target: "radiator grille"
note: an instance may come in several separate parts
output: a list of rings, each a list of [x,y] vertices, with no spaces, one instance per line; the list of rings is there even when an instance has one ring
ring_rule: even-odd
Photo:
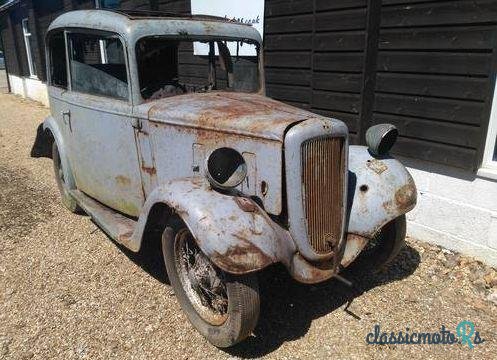
[[[343,229],[342,224],[343,214],[345,162],[344,155],[344,138],[337,137],[333,138],[318,138],[305,141],[301,147],[302,184],[304,209],[307,222],[307,229],[308,241],[316,253],[323,254],[331,252],[335,246],[339,243]]]

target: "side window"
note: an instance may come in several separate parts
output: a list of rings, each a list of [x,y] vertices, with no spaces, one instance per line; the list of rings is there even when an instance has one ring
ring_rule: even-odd
[[[48,40],[49,47],[50,69],[50,85],[55,86],[61,87],[67,90],[67,78],[66,55],[65,46],[64,31],[59,31],[51,34]]]
[[[71,82],[72,90],[85,93],[110,97],[120,99],[128,99],[128,84],[124,50],[121,41],[115,36],[107,36],[88,34],[76,34],[74,33],[69,35],[70,45],[70,62]]]

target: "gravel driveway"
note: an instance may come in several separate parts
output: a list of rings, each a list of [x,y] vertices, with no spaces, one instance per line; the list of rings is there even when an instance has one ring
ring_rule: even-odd
[[[327,358],[331,359],[398,358],[422,359],[441,358],[494,358],[497,353],[497,304],[497,277],[495,271],[477,262],[442,249],[411,240],[396,262],[382,273],[365,275],[358,266],[343,275],[355,283],[353,290],[334,280],[315,286],[300,285],[292,280],[276,265],[261,275],[262,305],[260,321],[254,335],[241,345],[226,351],[219,350],[209,344],[192,328],[183,314],[166,279],[159,254],[153,249],[137,255],[124,250],[100,231],[88,217],[71,214],[61,205],[52,174],[51,159],[30,157],[37,127],[49,111],[41,105],[0,93],[0,358],[11,359],[126,359],[259,358]],[[443,325],[454,333],[461,320],[472,320],[485,342],[470,350],[467,345],[367,345],[365,339],[378,323],[384,331],[413,331],[436,332]]]

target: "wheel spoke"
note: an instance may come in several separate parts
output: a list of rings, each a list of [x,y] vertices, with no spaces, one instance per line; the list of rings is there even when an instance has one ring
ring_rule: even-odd
[[[202,253],[189,233],[178,234],[175,246],[177,250],[177,259],[179,260],[178,269],[181,273],[179,274],[187,295],[199,314],[207,321],[216,325],[222,324],[227,319],[228,303],[228,299],[225,280],[220,271],[216,269],[208,258]]]

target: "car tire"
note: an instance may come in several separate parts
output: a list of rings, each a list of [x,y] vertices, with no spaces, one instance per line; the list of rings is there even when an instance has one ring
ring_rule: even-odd
[[[64,206],[73,213],[80,214],[84,212],[79,206],[74,198],[70,195],[69,190],[71,189],[65,180],[64,174],[64,170],[62,166],[62,162],[58,148],[57,143],[54,141],[52,145],[52,156],[55,178],[59,191],[61,195]]]
[[[375,271],[382,269],[393,261],[405,246],[406,228],[406,215],[401,215],[388,223],[380,229],[380,230],[369,242],[360,257],[358,263],[370,270]]]
[[[243,340],[251,334],[258,321],[260,306],[260,302],[257,275],[253,274],[238,276],[229,274],[216,267],[200,250],[187,227],[180,219],[175,217],[167,225],[162,237],[162,251],[168,276],[177,298],[183,310],[194,327],[210,342],[217,347],[224,348],[232,346]],[[211,299],[206,299],[205,294],[214,294]],[[204,286],[207,282],[211,288],[205,291]],[[217,284],[219,279],[223,285]],[[199,269],[203,269],[203,275]]]

